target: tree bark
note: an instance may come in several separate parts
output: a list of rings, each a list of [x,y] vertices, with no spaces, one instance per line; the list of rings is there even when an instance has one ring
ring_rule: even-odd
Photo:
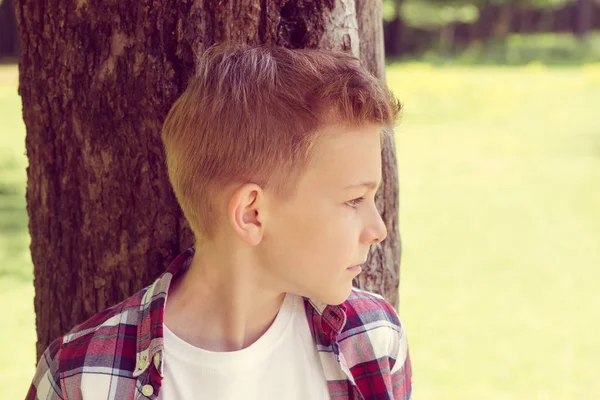
[[[323,48],[351,51],[358,56],[360,48],[355,4],[353,0],[230,0],[142,0],[135,2],[80,0],[18,0],[16,9],[21,41],[20,88],[27,134],[26,147],[29,160],[27,198],[34,275],[38,357],[51,341],[91,315],[129,296],[156,278],[179,252],[193,243],[193,238],[169,185],[160,133],[162,122],[171,105],[184,89],[204,48],[218,42],[268,43],[293,48]],[[361,286],[381,293],[393,303],[397,300],[399,247],[397,231],[397,180],[393,141],[387,141],[385,151],[384,186],[377,200],[388,225],[389,238],[373,250],[364,277],[359,280]],[[366,61],[376,74],[382,74],[382,66]]]
[[[388,235],[385,241],[372,245],[364,273],[360,274],[355,280],[355,285],[370,291],[382,294],[396,309],[399,305],[399,271],[401,244],[398,226],[398,173],[395,141],[392,135],[387,135],[382,150],[382,184],[376,196],[375,200],[388,231]],[[360,58],[367,69],[380,80],[385,82],[385,56],[383,35],[383,22],[381,4],[381,0],[356,0],[356,11],[360,42]]]

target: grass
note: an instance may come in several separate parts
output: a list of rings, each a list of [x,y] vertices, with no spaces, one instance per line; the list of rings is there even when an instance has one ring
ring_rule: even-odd
[[[432,67],[427,64],[402,63],[388,66],[388,83],[406,106],[397,135],[401,189],[400,223],[403,239],[401,314],[410,339],[416,392],[421,399],[600,399],[600,380],[596,379],[600,349],[595,336],[600,327],[600,211],[600,120],[596,116],[600,97],[600,65],[564,68],[526,67]],[[0,119],[3,131],[0,140],[0,277],[0,304],[8,305],[0,336],[6,346],[0,362],[0,399],[22,399],[33,374],[35,334],[33,308],[32,268],[29,256],[24,197],[25,178],[24,133],[16,87],[16,68],[1,66],[0,71]]]
[[[432,68],[426,65],[406,64],[388,67],[388,82],[405,104],[404,119],[397,134],[401,191],[400,225],[404,241],[401,289],[401,311],[414,355],[415,387],[422,399],[600,399],[600,382],[596,374],[600,351],[595,334],[600,327],[600,269],[600,120],[595,116],[600,99],[600,65],[554,70],[538,66],[523,68]]]
[[[439,44],[419,54],[408,55],[409,59],[439,65],[471,66],[480,65],[501,65],[524,66],[532,63],[559,66],[574,66],[586,63],[600,62],[600,32],[591,32],[583,40],[575,35],[565,33],[511,34],[504,38],[473,41],[466,44],[457,43],[454,49],[441,50]]]
[[[21,118],[21,104],[17,92],[17,67],[10,65],[0,65],[0,238],[0,302],[4,307],[4,317],[0,327],[0,340],[4,345],[3,353],[0,359],[0,399],[23,399],[35,371],[35,344],[36,340],[33,304],[32,262],[29,253],[29,236],[27,226],[28,220],[25,207],[26,168],[28,164],[25,154],[25,128]]]

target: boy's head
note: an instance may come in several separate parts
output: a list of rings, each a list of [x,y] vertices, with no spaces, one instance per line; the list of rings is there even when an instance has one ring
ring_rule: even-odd
[[[166,152],[169,177],[180,205],[195,234],[197,244],[230,235],[253,248],[258,262],[288,284],[286,290],[332,303],[344,301],[354,276],[345,268],[365,262],[370,244],[385,238],[385,228],[374,205],[376,187],[356,186],[364,182],[379,183],[381,179],[381,128],[393,125],[400,108],[388,90],[366,71],[355,57],[344,53],[315,50],[293,50],[277,47],[250,47],[229,45],[211,48],[202,55],[196,76],[190,80],[188,87],[169,112],[162,131]],[[332,291],[325,287],[337,279],[346,283]]]

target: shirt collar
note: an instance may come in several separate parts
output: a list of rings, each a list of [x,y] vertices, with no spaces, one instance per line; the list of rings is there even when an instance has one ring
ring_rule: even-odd
[[[346,323],[346,308],[345,304],[335,305],[329,305],[318,300],[305,298],[318,314],[322,320],[322,324],[327,325],[332,330],[335,336],[341,332]]]
[[[145,292],[140,303],[140,317],[137,329],[137,338],[136,363],[134,377],[141,375],[152,362],[162,378],[163,375],[163,322],[164,310],[169,288],[173,278],[177,277],[186,271],[190,264],[195,251],[194,247],[190,247],[174,259],[167,269]],[[320,328],[329,340],[333,340],[342,330],[346,323],[346,308],[344,304],[336,305],[329,305],[318,300],[305,298],[305,302],[314,310],[321,323]]]
[[[163,345],[163,324],[164,310],[169,288],[173,278],[176,277],[186,271],[190,264],[195,251],[192,246],[186,250],[175,258],[168,267],[166,271],[145,291],[140,303],[140,316],[137,328],[136,351],[136,364],[133,376],[136,377],[140,375],[147,369],[151,362],[153,362],[161,377],[163,376],[163,357],[162,353]]]

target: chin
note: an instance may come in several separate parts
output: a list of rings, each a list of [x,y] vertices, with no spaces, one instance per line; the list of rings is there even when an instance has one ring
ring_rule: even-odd
[[[338,305],[343,303],[347,300],[351,293],[352,289],[351,283],[348,287],[334,292],[330,292],[321,296],[317,299],[329,305]]]

